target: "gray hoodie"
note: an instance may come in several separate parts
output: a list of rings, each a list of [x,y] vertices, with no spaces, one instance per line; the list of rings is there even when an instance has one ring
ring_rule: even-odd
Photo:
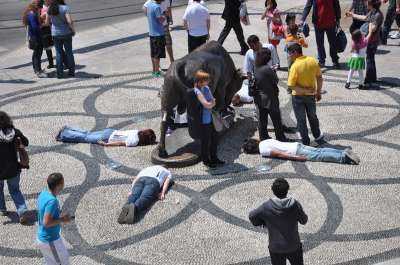
[[[281,199],[275,197],[269,200],[256,209],[250,212],[249,217],[252,224],[256,226],[267,226],[269,237],[269,250],[274,253],[290,253],[296,251],[301,245],[298,229],[298,223],[306,224],[308,220],[308,216],[304,212],[300,203],[293,198],[289,197]]]

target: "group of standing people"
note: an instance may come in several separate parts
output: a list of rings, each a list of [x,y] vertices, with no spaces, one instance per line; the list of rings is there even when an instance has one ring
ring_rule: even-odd
[[[48,77],[41,65],[41,59],[43,51],[45,48],[49,64],[47,68],[55,68],[54,64],[53,55],[51,50],[53,45],[55,46],[56,56],[56,74],[57,78],[64,78],[64,68],[68,68],[68,76],[75,77],[75,62],[72,47],[72,38],[75,34],[75,30],[69,7],[65,4],[64,0],[33,0],[24,11],[23,16],[23,23],[27,30],[27,35],[29,47],[33,52],[32,57],[32,62],[34,73],[40,78]]]

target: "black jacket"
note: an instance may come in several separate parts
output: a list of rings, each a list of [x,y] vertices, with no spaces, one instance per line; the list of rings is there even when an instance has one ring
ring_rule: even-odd
[[[283,199],[273,198],[269,200],[256,209],[250,212],[249,217],[252,224],[256,226],[266,226],[268,230],[269,240],[269,248],[272,253],[290,253],[296,251],[301,245],[298,229],[298,223],[305,225],[308,221],[308,217],[304,212],[300,203],[293,198],[288,197]]]
[[[0,128],[0,180],[11,179],[21,172],[21,168],[18,162],[17,157],[16,144],[15,142],[17,137],[20,137],[23,145],[28,147],[29,142],[27,138],[23,135],[21,131],[17,129],[11,129],[1,130]]]
[[[318,11],[317,0],[307,0],[306,4],[303,11],[302,17],[302,21],[305,21],[311,9],[311,7],[313,8],[312,21],[313,24],[316,24],[318,20]],[[336,20],[336,22],[340,22],[341,14],[341,10],[339,0],[332,0],[333,2],[334,9]]]
[[[227,21],[232,22],[240,22],[240,10],[241,2],[238,0],[225,0],[225,6],[222,14],[222,18]]]
[[[260,107],[266,108],[272,110],[279,110],[279,91],[278,84],[279,80],[275,72],[267,65],[259,67],[255,68],[255,74],[257,89],[257,93],[254,98],[255,103]]]

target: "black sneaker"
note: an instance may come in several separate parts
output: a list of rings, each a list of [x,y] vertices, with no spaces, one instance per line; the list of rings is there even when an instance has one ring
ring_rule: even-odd
[[[203,161],[203,164],[207,167],[211,169],[213,169],[217,168],[217,165],[214,163],[213,162]]]
[[[27,214],[28,213],[23,213],[19,218],[19,220],[20,224],[25,225],[27,225],[29,220],[29,218]]]
[[[225,164],[225,163],[226,162],[221,160],[217,158],[215,159],[214,159],[210,162],[212,163],[218,165],[216,166],[221,166]]]
[[[346,89],[350,89],[350,83],[348,82],[346,82],[345,87]]]
[[[67,127],[65,126],[63,126],[58,132],[55,138],[56,141],[61,141],[61,135],[62,131]]]
[[[55,65],[50,65],[50,63],[47,67],[47,69],[55,68]]]
[[[346,151],[344,152],[346,157],[350,159],[354,164],[358,165],[360,163],[360,159],[358,155],[354,153],[351,149],[348,148],[344,150]]]
[[[68,76],[73,77],[75,77],[75,73],[73,72],[68,72]]]
[[[340,64],[338,62],[333,64],[333,68],[337,70],[340,70],[341,68]]]

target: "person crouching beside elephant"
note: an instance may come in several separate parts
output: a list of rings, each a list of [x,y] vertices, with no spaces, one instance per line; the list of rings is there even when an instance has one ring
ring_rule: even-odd
[[[117,130],[110,128],[105,129],[97,131],[88,131],[77,128],[75,128],[64,126],[58,133],[56,137],[57,141],[69,143],[85,143],[98,144],[104,146],[122,146],[131,147],[138,146],[151,145],[156,143],[156,135],[152,129],[136,130]]]
[[[211,110],[216,104],[215,98],[213,96],[208,86],[209,78],[209,74],[202,70],[200,70],[195,73],[194,80],[194,91],[197,98],[200,103],[202,108],[201,113],[201,133],[200,137],[201,147],[201,156],[203,163],[206,167],[213,168],[225,164],[225,162],[221,160],[217,157],[218,135],[214,127],[212,120],[212,115]]]

